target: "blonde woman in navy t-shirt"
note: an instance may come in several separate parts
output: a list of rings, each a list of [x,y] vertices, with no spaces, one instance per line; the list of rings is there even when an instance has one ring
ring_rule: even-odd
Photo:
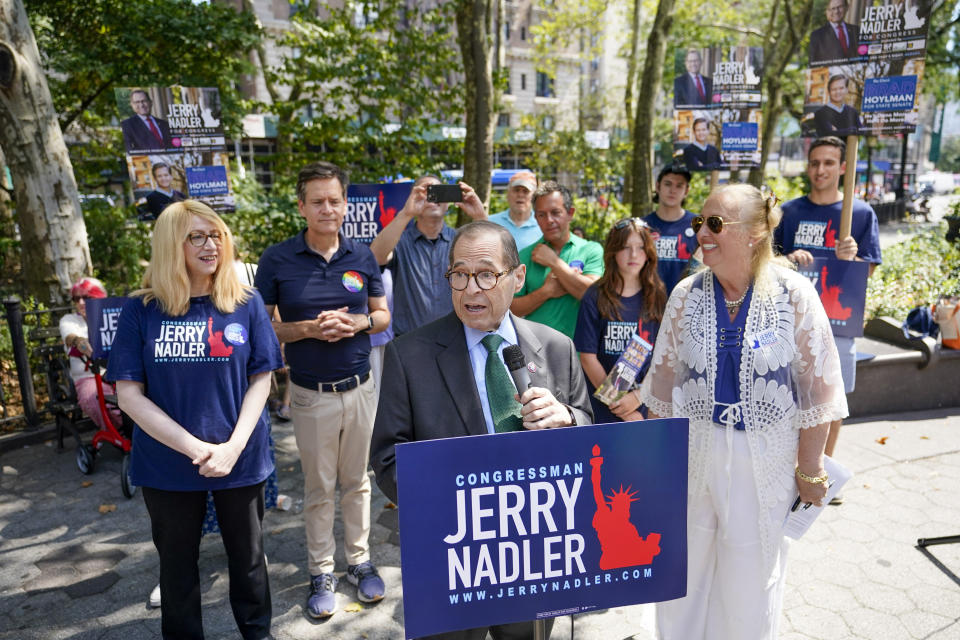
[[[152,243],[152,259],[144,277],[144,285],[123,308],[109,362],[107,379],[116,380],[120,406],[135,421],[130,480],[142,490],[151,521],[153,539],[160,556],[161,626],[163,638],[203,638],[198,561],[207,490],[212,492],[228,560],[231,606],[242,638],[257,640],[270,637],[271,601],[262,541],[263,483],[274,469],[269,450],[269,423],[265,405],[270,388],[270,372],[282,366],[278,343],[259,293],[241,284],[232,265],[233,245],[230,231],[218,215],[202,202],[188,200],[168,206],[157,220]]]
[[[650,226],[641,218],[628,218],[617,222],[609,232],[604,247],[604,275],[588,288],[581,301],[574,340],[587,381],[596,424],[643,419],[639,394],[635,389],[608,407],[592,395],[615,365],[635,332],[653,345],[657,335],[667,297],[665,287],[658,273],[656,244]],[[634,381],[637,389],[646,371],[644,367]]]

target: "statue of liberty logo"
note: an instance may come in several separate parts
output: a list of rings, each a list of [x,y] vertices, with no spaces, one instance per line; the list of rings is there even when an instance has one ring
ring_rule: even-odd
[[[597,509],[592,522],[601,545],[602,554],[599,565],[601,569],[606,570],[641,565],[649,565],[661,550],[659,545],[661,533],[649,533],[645,539],[640,536],[636,528],[630,521],[630,503],[639,500],[629,486],[625,490],[621,482],[619,489],[613,491],[609,498],[604,497],[601,482],[601,467],[603,463],[599,446],[594,444],[590,461],[592,469],[591,478]]]

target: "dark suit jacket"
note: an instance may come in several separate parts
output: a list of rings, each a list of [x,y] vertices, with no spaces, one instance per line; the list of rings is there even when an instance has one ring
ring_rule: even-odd
[[[186,196],[181,192],[174,190],[171,196],[159,191],[153,191],[146,195],[146,199],[148,208],[154,217],[158,216],[169,204],[185,200]]]
[[[860,126],[859,113],[848,105],[844,105],[840,113],[826,105],[817,110],[814,115],[814,123],[818,137],[833,135],[838,135],[842,136],[856,134]]]
[[[831,24],[829,23],[813,31],[810,36],[809,57],[811,63],[815,63],[860,57],[857,51],[859,31],[858,26],[845,23],[848,36],[848,48],[844,50]]]
[[[392,501],[397,502],[395,445],[407,442],[473,435],[488,434],[468,354],[463,325],[455,314],[450,314],[399,337],[386,345],[379,404],[371,444],[371,462],[380,488]],[[578,425],[593,424],[593,418],[584,377],[577,353],[571,340],[559,332],[544,325],[512,316],[519,343],[527,362],[534,362],[537,370],[529,374],[532,385],[549,389],[558,401],[572,408]]]
[[[687,105],[709,105],[712,101],[712,79],[701,75],[701,79],[704,85],[705,99],[701,99],[693,80],[686,71],[681,75],[676,77],[674,81],[674,103],[676,106]]]
[[[173,148],[171,135],[168,122],[164,119],[153,117],[162,136],[162,141],[158,140],[139,116],[135,115],[122,121],[121,125],[126,151],[161,151],[169,148]]]
[[[718,150],[715,146],[707,144],[705,151],[692,144],[690,144],[683,149],[683,158],[688,170],[692,171],[705,170],[720,169],[720,155]]]

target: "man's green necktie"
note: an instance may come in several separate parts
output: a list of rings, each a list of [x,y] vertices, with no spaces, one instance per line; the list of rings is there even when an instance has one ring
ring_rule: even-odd
[[[514,398],[516,389],[498,352],[499,347],[504,338],[496,334],[488,334],[481,341],[488,352],[485,367],[485,385],[492,418],[496,433],[522,430],[521,406]]]

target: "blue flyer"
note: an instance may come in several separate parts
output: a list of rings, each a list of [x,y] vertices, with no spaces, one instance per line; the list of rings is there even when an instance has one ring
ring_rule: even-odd
[[[812,266],[799,268],[800,272],[814,284],[831,324],[834,336],[843,337],[861,337],[863,333],[867,280],[869,272],[869,263],[822,257],[814,259]]]
[[[88,325],[89,339],[93,353],[95,359],[108,358],[116,332],[119,316],[123,306],[127,301],[128,297],[108,297],[106,298],[87,298],[86,303],[86,314]]]
[[[347,197],[347,210],[342,229],[344,236],[368,245],[385,226],[389,224],[404,206],[413,186],[412,182],[385,184],[352,184],[348,186]]]

